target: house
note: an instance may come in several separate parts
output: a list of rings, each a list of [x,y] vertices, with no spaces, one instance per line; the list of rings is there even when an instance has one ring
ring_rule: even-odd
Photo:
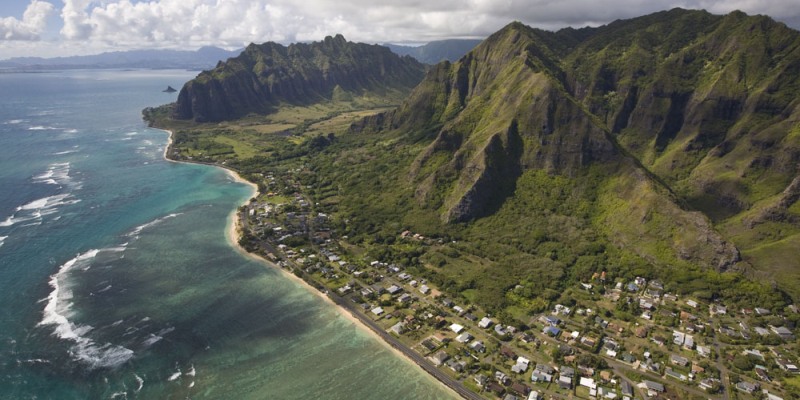
[[[462,361],[450,360],[447,363],[448,368],[449,368],[455,372],[461,372],[465,369],[467,364],[466,361]]]
[[[478,319],[476,316],[470,313],[466,313],[463,317],[473,322],[477,321]]]
[[[408,303],[412,301],[412,296],[407,293],[404,293],[399,297],[397,301],[400,303]]]
[[[495,382],[490,382],[486,387],[488,391],[493,393],[497,396],[501,396],[505,392],[505,388],[499,384]]]
[[[555,371],[553,368],[545,364],[537,364],[537,365],[532,374],[531,379],[534,382],[551,382],[553,379],[553,375]]]
[[[454,323],[448,328],[457,334],[460,334],[465,329],[462,325],[455,323]]]
[[[496,371],[495,374],[495,380],[507,386],[510,381],[510,377],[509,379],[504,373],[500,371]]]
[[[467,343],[473,339],[473,336],[466,332],[464,332],[457,336],[455,340],[460,343]]]
[[[529,393],[528,398],[527,400],[540,400],[543,398],[538,391],[533,391]]]
[[[592,378],[582,377],[579,380],[579,385],[582,386],[586,387],[590,389],[596,389],[596,384]]]
[[[420,286],[419,290],[422,294],[427,295],[431,291],[429,287],[427,285],[424,285]]]
[[[460,306],[454,306],[453,309],[457,314],[457,315],[462,316],[466,311]]]
[[[800,373],[800,369],[793,363],[783,358],[778,358],[777,357],[776,362],[780,368],[784,371],[791,373]]]
[[[745,381],[741,381],[736,384],[736,389],[743,392],[750,394],[752,394],[757,391],[759,390],[760,386],[758,383],[753,383]]]
[[[489,379],[487,376],[483,375],[475,375],[473,378],[475,382],[479,387],[483,387],[487,384]]]
[[[771,314],[771,310],[764,308],[756,307],[754,310],[756,314],[760,316],[769,315]]]
[[[544,333],[553,337],[555,337],[559,335],[561,331],[559,330],[561,329],[552,326],[548,326],[543,329],[543,333]]]
[[[756,365],[754,371],[761,381],[770,382],[771,380],[768,374],[766,367],[761,365]]]
[[[676,365],[684,367],[688,365],[689,364],[689,360],[685,357],[673,354],[671,354],[670,358],[670,362],[674,365]]]
[[[623,396],[633,397],[634,396],[634,392],[633,387],[628,381],[623,380],[621,384],[621,391]]]
[[[518,397],[510,393],[507,393],[503,398],[503,400],[520,400]]]
[[[502,325],[498,324],[494,326],[494,330],[498,335],[502,336],[506,335],[507,332],[506,331],[503,327]]]
[[[685,338],[685,334],[681,332],[677,331],[673,331],[673,343],[681,347],[684,343]]]
[[[403,290],[402,288],[396,285],[391,285],[390,287],[385,290],[389,293],[389,294],[393,296],[399,293]]]
[[[511,390],[523,396],[528,396],[531,390],[525,385],[519,382],[516,382],[511,385]]]
[[[793,337],[792,333],[789,329],[784,326],[777,327],[773,326],[770,326],[771,331],[776,334],[784,340],[791,340]]]
[[[553,316],[545,316],[541,318],[540,317],[540,321],[544,323],[554,327],[559,325],[561,323],[560,319]]]
[[[672,368],[667,368],[665,372],[665,376],[673,378],[676,379],[680,381],[687,381],[687,376],[680,373],[671,369]]]
[[[483,329],[485,329],[489,327],[493,324],[493,321],[487,317],[483,317],[478,324],[479,327]]]
[[[711,349],[709,347],[705,346],[700,346],[698,345],[695,350],[700,356],[705,357],[709,357],[711,353]]]
[[[718,315],[726,315],[727,313],[727,308],[724,306],[716,304],[711,304],[709,307],[709,311],[711,316]]]
[[[693,336],[689,335],[686,335],[685,338],[683,347],[688,350],[692,350],[694,347],[694,343]]]
[[[429,358],[436,366],[440,366],[450,359],[450,357],[445,351],[441,350],[440,351],[429,357]]]
[[[371,310],[371,311],[374,315],[379,316],[383,314],[384,312],[383,308],[381,307],[376,307]]]
[[[769,330],[766,329],[762,327],[753,327],[754,331],[761,336],[766,336],[770,334]]]
[[[398,335],[400,335],[404,333],[405,329],[405,324],[402,322],[398,322],[390,328],[391,331]]]
[[[483,353],[486,349],[484,344],[483,342],[478,340],[473,342],[468,346],[475,351]]]
[[[572,382],[572,378],[573,377],[569,376],[560,375],[558,379],[558,384],[561,389],[569,390],[572,386],[571,387]]]
[[[687,305],[693,308],[696,308],[700,305],[694,300],[688,299],[686,302]]]
[[[575,370],[573,368],[566,366],[561,366],[559,372],[560,376],[568,377],[572,378],[575,374]]]
[[[665,390],[664,386],[660,383],[647,380],[643,380],[639,386],[645,389],[650,393],[661,393],[665,392]]]
[[[702,389],[707,391],[711,389],[716,385],[718,385],[720,381],[718,379],[712,378],[707,378],[700,381],[699,386]]]
[[[527,371],[530,361],[530,360],[524,357],[521,356],[517,358],[516,363],[512,368],[512,371],[516,373],[523,373]]]
[[[640,338],[646,338],[648,333],[648,328],[645,326],[639,326],[634,332],[635,336],[639,337]]]

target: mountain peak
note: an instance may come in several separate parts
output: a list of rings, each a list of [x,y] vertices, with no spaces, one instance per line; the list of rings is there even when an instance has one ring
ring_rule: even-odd
[[[215,69],[201,73],[197,78],[184,85],[174,109],[173,117],[177,119],[190,119],[200,122],[214,122],[242,117],[250,113],[263,114],[269,113],[272,108],[282,103],[302,105],[331,100],[335,88],[351,93],[360,93],[387,88],[394,88],[407,91],[417,84],[424,74],[424,66],[413,59],[399,57],[385,47],[349,42],[340,34],[333,37],[329,36],[322,41],[308,44],[293,44],[288,47],[272,42],[260,44],[251,44],[238,56],[219,63]]]

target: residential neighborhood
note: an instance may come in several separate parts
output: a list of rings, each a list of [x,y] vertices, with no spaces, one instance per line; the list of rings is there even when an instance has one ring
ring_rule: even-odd
[[[466,398],[487,399],[674,399],[678,398],[743,399],[797,399],[800,385],[800,350],[795,323],[797,308],[769,309],[760,304],[734,308],[720,301],[685,297],[666,289],[661,281],[640,276],[630,280],[600,272],[589,282],[579,282],[559,304],[549,304],[545,312],[529,313],[524,321],[493,314],[413,273],[400,263],[372,258],[344,237],[339,237],[326,214],[313,211],[313,205],[296,190],[298,184],[285,177],[265,176],[284,192],[280,194],[266,193],[240,210],[245,234],[243,245],[250,251],[256,252],[325,293],[372,329],[383,333],[387,341]],[[402,229],[394,240],[426,245],[442,242]]]

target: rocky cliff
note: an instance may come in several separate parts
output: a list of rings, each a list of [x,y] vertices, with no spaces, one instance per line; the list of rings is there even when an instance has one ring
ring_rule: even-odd
[[[736,246],[724,233],[759,202],[771,202],[749,217],[749,223],[779,217],[790,235],[797,233],[796,186],[800,157],[800,34],[768,18],[736,12],[725,16],[677,9],[599,27],[546,32],[512,22],[455,63],[444,62],[434,67],[399,109],[354,124],[353,131],[396,130],[412,141],[430,141],[407,170],[419,207],[436,210],[446,223],[468,222],[492,215],[511,196],[536,196],[517,191],[517,180],[529,170],[590,181],[596,191],[590,195],[595,226],[616,244],[651,260],[687,261],[720,270],[746,267]]]
[[[219,63],[213,70],[203,72],[182,87],[172,116],[177,119],[211,122],[239,118],[251,113],[264,114],[281,103],[305,105],[328,100],[341,95],[359,95],[371,92],[381,93],[393,89],[408,91],[422,79],[425,67],[411,57],[401,57],[393,53],[386,47],[349,42],[340,35],[317,42],[306,44],[293,44],[287,47],[275,43],[251,44],[238,56]]]

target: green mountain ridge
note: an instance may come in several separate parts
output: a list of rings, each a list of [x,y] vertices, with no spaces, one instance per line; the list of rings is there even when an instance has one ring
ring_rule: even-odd
[[[252,43],[238,56],[219,63],[213,70],[203,72],[183,86],[173,111],[173,118],[201,122],[216,122],[244,117],[249,114],[268,114],[281,104],[305,105],[372,92],[383,94],[389,91],[406,92],[416,85],[423,77],[425,67],[411,57],[401,57],[382,46],[348,42],[341,34],[319,42],[293,44],[287,47],[271,42],[258,45]]]
[[[736,12],[721,17],[702,11],[675,9],[596,27],[548,32],[515,22],[496,32],[460,59],[431,66],[423,76],[421,63],[389,53],[384,47],[348,43],[340,36],[309,45],[252,45],[243,53],[185,85],[172,116],[202,122],[266,113],[283,106],[334,103],[341,94],[394,90],[407,95],[397,108],[340,125],[350,127],[345,131],[329,129],[314,117],[315,133],[284,140],[275,135],[211,128],[195,141],[190,131],[179,132],[178,143],[194,146],[182,155],[226,164],[258,182],[266,171],[292,177],[317,211],[330,216],[336,234],[374,259],[399,261],[452,296],[459,295],[493,312],[505,311],[522,320],[525,314],[540,311],[576,282],[588,282],[600,273],[627,281],[639,276],[664,281],[666,290],[711,301],[720,298],[743,305],[775,305],[800,296],[799,258],[800,227],[800,33],[770,19]],[[404,230],[439,240],[424,247],[397,239]],[[389,89],[381,76],[398,85]]]
[[[739,12],[720,17],[706,12],[676,9],[599,27],[546,32],[513,22],[455,63],[439,63],[398,110],[353,125],[353,132],[390,130],[413,137],[423,131],[430,142],[411,162],[403,179],[408,179],[418,208],[434,210],[445,224],[492,219],[511,197],[535,197],[536,193],[521,193],[518,181],[531,170],[582,181],[591,178],[591,189],[573,195],[590,199],[592,231],[606,236],[613,244],[655,264],[674,267],[697,265],[718,270],[768,271],[771,278],[780,282],[781,271],[746,253],[743,260],[737,245],[746,250],[768,244],[777,245],[797,232],[798,165],[798,80],[800,64],[800,34],[764,16],[751,17]],[[800,282],[785,282],[781,286],[798,295]],[[772,230],[778,224],[782,229],[754,236],[753,229]],[[796,272],[797,264],[783,267]]]

